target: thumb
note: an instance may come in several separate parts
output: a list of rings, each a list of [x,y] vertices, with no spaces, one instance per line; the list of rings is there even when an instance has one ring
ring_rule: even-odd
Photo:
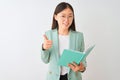
[[[43,36],[45,40],[48,40],[47,36],[44,34]]]

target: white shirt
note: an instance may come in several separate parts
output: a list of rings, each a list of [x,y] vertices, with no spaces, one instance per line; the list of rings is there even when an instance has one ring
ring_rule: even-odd
[[[68,49],[69,47],[69,35],[59,35],[59,55],[61,56],[64,49]],[[68,73],[68,71],[66,67],[61,66],[61,75],[63,75],[67,73]]]

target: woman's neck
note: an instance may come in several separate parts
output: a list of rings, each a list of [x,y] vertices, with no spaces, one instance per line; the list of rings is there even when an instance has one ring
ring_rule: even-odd
[[[68,35],[69,34],[69,30],[64,29],[66,30],[60,29],[58,31],[59,36],[60,35]]]

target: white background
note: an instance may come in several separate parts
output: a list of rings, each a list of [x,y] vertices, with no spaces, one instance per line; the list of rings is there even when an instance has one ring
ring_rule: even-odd
[[[75,17],[77,30],[82,32],[84,33],[85,41],[86,48],[93,44],[96,44],[96,46],[87,59],[87,63],[88,63],[86,72],[84,73],[83,74],[83,80],[120,80],[120,75],[119,77],[120,71],[120,38],[120,4],[119,6],[120,1],[118,0],[0,0],[0,80],[45,80],[46,73],[47,71],[47,67],[48,65],[43,63],[41,60],[40,55],[40,50],[41,44],[43,40],[43,35],[45,31],[50,29],[51,27],[53,12],[57,4],[62,1],[66,1],[70,3],[73,7],[75,11]]]

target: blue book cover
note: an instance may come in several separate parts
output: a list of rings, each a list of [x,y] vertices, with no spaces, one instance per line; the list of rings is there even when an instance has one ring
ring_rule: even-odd
[[[64,50],[58,62],[58,65],[62,66],[66,66],[67,67],[69,63],[76,62],[74,63],[78,64],[82,61],[85,60],[88,55],[94,47],[96,45],[94,45],[90,47],[84,52],[81,52],[69,49],[64,49]]]

